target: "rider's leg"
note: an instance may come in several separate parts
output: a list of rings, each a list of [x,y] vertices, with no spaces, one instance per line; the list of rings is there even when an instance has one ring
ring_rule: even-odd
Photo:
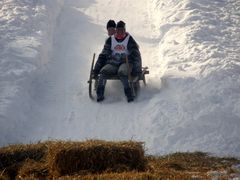
[[[132,89],[130,87],[128,77],[131,72],[131,64],[129,68],[128,65],[125,63],[124,63],[121,65],[120,66],[118,70],[118,75],[122,83],[124,88],[124,92],[127,98],[128,102],[130,102],[134,100],[133,93],[132,94]]]
[[[106,81],[106,77],[109,75],[113,75],[117,73],[118,67],[108,64],[104,66],[100,71],[99,79],[98,80],[97,95],[97,101],[99,102],[103,100],[104,100],[104,94]]]

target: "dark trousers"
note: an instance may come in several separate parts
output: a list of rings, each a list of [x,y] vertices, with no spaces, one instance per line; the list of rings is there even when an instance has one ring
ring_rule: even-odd
[[[126,63],[124,63],[119,66],[115,66],[110,64],[106,64],[100,71],[100,74],[98,84],[99,87],[103,87],[105,86],[106,78],[107,76],[116,75],[116,73],[119,77],[123,85],[124,89],[129,88],[130,88],[128,80],[128,67]],[[131,64],[130,66],[130,71],[131,69]]]

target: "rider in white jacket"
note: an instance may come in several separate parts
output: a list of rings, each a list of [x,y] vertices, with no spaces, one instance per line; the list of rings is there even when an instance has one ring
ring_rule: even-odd
[[[130,102],[134,100],[133,94],[129,85],[128,78],[128,74],[130,70],[133,76],[141,73],[141,55],[139,50],[139,46],[130,34],[126,32],[125,23],[122,21],[118,21],[116,28],[116,33],[107,39],[105,43],[104,47],[100,55],[106,57],[106,65],[100,70],[99,77],[99,81],[97,89],[97,102],[104,100],[104,87],[105,89],[104,82],[106,81],[106,77],[110,75],[118,75],[123,85],[125,94],[127,98],[128,102]],[[126,58],[128,58],[129,66],[126,63]]]

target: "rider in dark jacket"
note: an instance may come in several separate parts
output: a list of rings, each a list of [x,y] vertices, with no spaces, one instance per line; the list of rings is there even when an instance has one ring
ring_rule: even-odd
[[[103,49],[98,58],[93,71],[95,77],[97,77],[101,69],[108,61],[109,64],[109,59],[111,59],[111,35],[113,35],[115,34],[116,24],[113,20],[109,20],[107,24],[107,28],[109,37],[106,41]],[[132,36],[130,36],[127,48],[128,48],[129,52],[128,58],[130,63],[133,65],[131,74],[134,76],[140,75],[142,71],[142,64],[141,55],[139,49],[139,47],[135,40],[134,40]]]
[[[103,53],[100,53],[95,65],[93,71],[95,77],[97,77],[101,69],[106,63],[107,58],[106,57]],[[116,30],[116,25],[115,21],[110,19],[107,23],[106,28],[108,32],[108,36],[110,37],[111,35],[115,34]]]

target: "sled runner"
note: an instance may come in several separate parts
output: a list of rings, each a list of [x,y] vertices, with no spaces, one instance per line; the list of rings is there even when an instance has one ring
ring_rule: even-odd
[[[140,87],[140,80],[142,80],[144,85],[146,86],[146,82],[145,75],[150,73],[149,72],[148,67],[142,67],[142,73],[140,75],[136,76],[131,76],[131,75],[129,72],[128,78],[130,86],[132,90],[134,96],[136,96],[138,91]],[[93,68],[94,68],[95,60],[95,54],[94,52],[93,57],[90,72],[89,81],[88,79],[89,89],[89,97],[94,100],[95,99],[93,94],[93,90],[96,91],[98,84],[98,77],[94,77]],[[112,75],[107,77],[107,80],[120,80],[118,76],[119,75]],[[128,65],[128,62],[127,63]]]

